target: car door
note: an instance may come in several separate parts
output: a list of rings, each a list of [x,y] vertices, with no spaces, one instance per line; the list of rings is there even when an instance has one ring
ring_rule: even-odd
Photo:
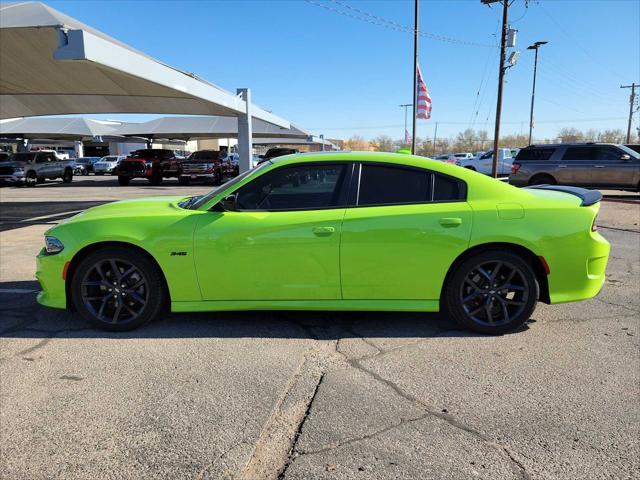
[[[334,300],[340,298],[339,249],[346,194],[345,183],[350,175],[351,164],[304,164],[277,168],[262,175],[235,191],[237,209],[233,211],[211,211],[201,217],[195,231],[195,263],[203,300]]]
[[[458,179],[423,169],[387,164],[375,164],[363,163],[358,176],[359,182],[354,207],[347,207],[342,227],[342,237],[340,253],[341,263],[342,295],[344,300],[438,300],[446,272],[455,258],[467,248],[471,232],[472,211],[466,201],[466,185]]]
[[[499,149],[499,175],[509,175],[511,171],[511,168],[513,161],[512,153],[510,149]]]
[[[489,151],[482,155],[480,157],[478,161],[478,166],[477,171],[484,174],[492,174],[493,156],[493,151]]]
[[[581,145],[579,146],[568,146],[562,155],[561,159],[558,162],[555,174],[555,178],[558,184],[582,186],[589,186],[592,182],[592,174],[594,162],[593,157],[595,153],[595,149],[593,145]]]
[[[613,145],[600,145],[594,148],[595,153],[593,162],[592,181],[592,185],[596,187],[607,187],[632,188],[637,185],[636,174],[640,162]]]
[[[39,152],[36,156],[35,160],[37,167],[37,177],[51,178],[55,175],[53,171],[53,159],[51,154],[47,152]]]

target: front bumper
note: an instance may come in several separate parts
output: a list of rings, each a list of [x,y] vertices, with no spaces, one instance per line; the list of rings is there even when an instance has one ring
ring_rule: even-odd
[[[0,175],[0,182],[13,183],[17,184],[21,184],[25,182],[25,177],[22,173],[22,175],[17,175],[13,174],[11,175]]]
[[[36,259],[37,270],[36,271],[36,277],[40,284],[41,290],[37,296],[38,303],[45,306],[55,308],[67,308],[66,289],[65,281],[63,278],[63,274],[67,260],[65,256],[57,255],[47,255],[43,248]]]

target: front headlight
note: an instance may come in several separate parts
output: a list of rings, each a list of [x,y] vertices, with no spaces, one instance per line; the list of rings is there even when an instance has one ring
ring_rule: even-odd
[[[24,168],[20,167],[18,168],[14,168],[14,174],[18,174],[19,175],[24,174]]]
[[[45,236],[45,249],[48,254],[56,254],[61,252],[65,248],[61,241],[54,237],[50,236]]]

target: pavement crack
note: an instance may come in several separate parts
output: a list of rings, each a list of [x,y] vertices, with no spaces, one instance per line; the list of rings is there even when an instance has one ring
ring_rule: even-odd
[[[377,381],[387,386],[391,389],[399,396],[409,401],[425,410],[425,414],[422,418],[429,416],[434,417],[447,423],[451,426],[475,437],[487,445],[493,448],[509,459],[509,464],[514,472],[523,480],[527,480],[530,478],[523,464],[515,458],[513,454],[509,448],[494,441],[486,435],[470,426],[463,423],[450,414],[438,410],[428,405],[416,397],[406,392],[395,383],[381,376],[374,371],[364,366],[359,359],[351,359],[348,363],[353,367],[367,374]]]

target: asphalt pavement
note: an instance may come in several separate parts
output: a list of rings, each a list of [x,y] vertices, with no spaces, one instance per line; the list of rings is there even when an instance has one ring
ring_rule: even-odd
[[[0,477],[11,479],[128,479],[155,478],[414,479],[534,479],[637,478],[640,465],[640,204],[603,202],[598,225],[612,246],[605,287],[597,298],[580,303],[551,306],[540,304],[529,323],[517,333],[484,337],[461,330],[440,314],[256,312],[169,315],[160,321],[126,334],[105,333],[88,327],[77,315],[36,305],[35,256],[41,247],[44,230],[78,210],[122,198],[207,192],[206,186],[181,187],[172,181],[155,188],[143,182],[120,188],[114,178],[89,176],[65,186],[55,181],[32,188],[0,188]]]

